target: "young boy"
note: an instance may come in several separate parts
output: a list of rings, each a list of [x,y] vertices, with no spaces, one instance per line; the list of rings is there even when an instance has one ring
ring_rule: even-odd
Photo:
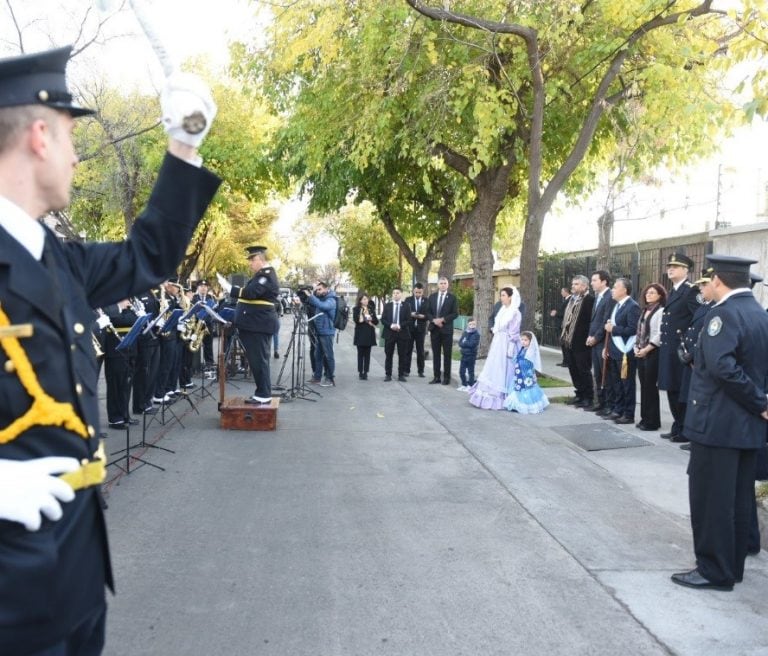
[[[475,383],[475,365],[480,338],[475,319],[471,317],[467,321],[467,326],[459,340],[458,344],[461,352],[460,368],[459,372],[461,381],[461,385],[456,389],[460,391],[468,391]]]

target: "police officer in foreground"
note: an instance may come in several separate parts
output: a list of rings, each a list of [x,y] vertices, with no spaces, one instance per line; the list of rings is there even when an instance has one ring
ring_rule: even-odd
[[[683,431],[686,408],[686,399],[680,395],[682,383],[684,364],[680,362],[677,351],[681,340],[681,336],[685,334],[699,305],[697,298],[699,289],[688,280],[688,274],[694,265],[693,260],[683,253],[675,252],[669,256],[666,268],[667,276],[673,286],[668,295],[662,316],[659,355],[658,388],[662,391],[666,391],[668,402],[674,421],[669,432],[660,434],[662,438],[681,443],[688,441]]]
[[[696,348],[685,425],[685,434],[691,442],[690,461],[688,469],[690,507],[696,565],[693,570],[672,575],[672,580],[679,585],[700,589],[731,590],[743,577],[754,488],[756,455],[765,442],[768,401],[766,397],[766,381],[768,377],[768,316],[750,291],[749,267],[755,260],[723,255],[710,255],[706,258],[714,269],[710,284],[715,302],[708,314]]]
[[[267,264],[265,246],[251,246],[247,248],[249,266],[254,275],[243,288],[233,286],[230,293],[237,301],[234,323],[236,327],[253,375],[256,386],[255,394],[244,401],[248,404],[271,404],[271,387],[270,360],[272,335],[279,330],[279,321],[274,307],[279,295],[279,283],[274,269]]]
[[[136,221],[127,240],[119,243],[62,243],[37,218],[68,206],[73,173],[78,160],[71,138],[75,118],[94,112],[74,105],[64,79],[71,47],[0,60],[0,331],[10,332],[9,325],[31,325],[32,336],[10,337],[0,349],[0,643],[0,655],[98,655],[103,648],[106,609],[105,585],[113,585],[100,490],[106,471],[95,440],[98,424],[97,368],[90,329],[94,308],[104,307],[147,290],[173,271],[184,255],[187,244],[221,181],[203,168],[196,149],[215,115],[216,108],[203,81],[184,73],[170,77],[161,97],[164,124],[171,139],[146,208]],[[205,128],[194,136],[184,131],[183,119],[194,112]]]

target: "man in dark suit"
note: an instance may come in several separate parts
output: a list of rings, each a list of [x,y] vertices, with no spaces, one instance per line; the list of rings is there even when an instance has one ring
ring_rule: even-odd
[[[610,276],[607,271],[599,270],[591,274],[590,284],[594,293],[594,302],[591,315],[587,345],[591,350],[591,359],[595,390],[595,401],[592,405],[584,407],[585,411],[600,412],[606,409],[610,410],[611,406],[610,401],[611,391],[607,383],[603,378],[603,372],[605,368],[603,356],[606,336],[604,328],[606,321],[610,318],[614,303],[610,290]]]
[[[661,434],[662,438],[677,442],[688,441],[683,433],[686,406],[685,399],[680,397],[684,367],[677,354],[677,349],[681,339],[687,330],[699,305],[697,300],[698,288],[690,283],[687,278],[689,270],[694,266],[693,261],[683,253],[677,252],[669,256],[666,272],[669,279],[673,283],[673,288],[667,297],[661,324],[661,341],[659,349],[659,361],[658,386],[659,390],[666,391],[669,405],[674,420],[670,432]]]
[[[565,311],[561,336],[561,342],[564,348],[569,371],[575,390],[575,397],[568,400],[567,404],[582,408],[592,406],[594,397],[591,367],[591,350],[587,342],[594,298],[587,293],[589,282],[585,275],[577,275],[572,280],[571,290],[572,294]]]
[[[450,384],[451,366],[451,357],[453,342],[453,321],[458,315],[458,307],[456,297],[448,291],[449,283],[448,278],[440,277],[438,284],[438,291],[429,296],[427,311],[433,356],[433,368],[434,376],[429,384]]]
[[[411,320],[410,324],[408,349],[406,357],[404,372],[406,376],[410,374],[412,355],[415,347],[418,376],[424,378],[425,354],[424,344],[427,328],[427,305],[428,301],[425,297],[422,283],[415,283],[413,290],[413,295],[408,297],[405,301],[409,309]]]
[[[630,280],[618,277],[613,286],[612,297],[614,302],[610,315],[604,327],[609,348],[609,384],[612,390],[611,401],[612,414],[606,417],[613,418],[617,424],[633,424],[636,401],[636,386],[635,381],[637,366],[634,351],[634,346],[640,312],[640,307],[631,297],[632,288]]]
[[[411,313],[409,305],[402,300],[402,289],[395,287],[392,293],[392,301],[385,304],[381,319],[385,344],[385,381],[392,381],[393,357],[396,348],[398,355],[398,381],[403,382],[408,381],[405,375],[406,359],[410,334]]]
[[[715,270],[710,284],[715,301],[706,318],[696,349],[684,430],[691,443],[689,467],[689,494],[696,569],[672,575],[674,583],[698,589],[730,590],[743,578],[754,489],[756,456],[765,443],[768,402],[766,398],[766,382],[768,378],[768,317],[749,289],[749,266],[756,261],[732,256],[710,255],[706,258]]]
[[[135,222],[126,241],[115,243],[63,243],[36,218],[68,206],[71,182],[77,158],[71,136],[75,117],[91,113],[73,104],[65,82],[65,69],[71,48],[64,48],[0,61],[0,330],[9,325],[31,325],[31,335],[14,337],[16,347],[5,354],[4,376],[0,380],[0,425],[4,432],[0,445],[0,629],[0,654],[100,654],[103,648],[106,610],[105,586],[113,583],[99,487],[107,474],[96,438],[99,424],[96,363],[90,329],[94,309],[141,293],[165,279],[182,259],[189,241],[221,181],[201,167],[197,149],[215,114],[215,106],[203,82],[192,76],[178,76],[168,81],[161,103],[170,143],[146,208]],[[189,135],[182,126],[192,104],[204,127],[197,135]]]

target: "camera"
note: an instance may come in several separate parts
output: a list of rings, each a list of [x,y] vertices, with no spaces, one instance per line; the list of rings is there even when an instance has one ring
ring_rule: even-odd
[[[302,287],[297,290],[296,294],[302,303],[306,303],[308,298],[312,292],[311,288]]]

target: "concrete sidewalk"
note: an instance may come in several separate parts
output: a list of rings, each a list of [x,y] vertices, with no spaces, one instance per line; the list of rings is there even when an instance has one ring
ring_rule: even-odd
[[[454,386],[432,385],[412,375],[407,383],[383,382],[383,350],[377,347],[368,381],[358,381],[350,330],[337,344],[336,388],[319,388],[322,397],[282,404],[274,434],[220,431],[215,402],[209,399],[183,418],[186,429],[172,428],[159,443],[177,453],[151,452],[145,456],[168,471],[144,467],[110,485],[108,517],[118,594],[111,602],[106,655],[300,655],[607,654],[768,654],[768,611],[765,604],[768,562],[765,552],[748,560],[745,580],[731,593],[689,590],[671,584],[669,575],[693,566],[687,498],[686,454],[653,433],[641,433],[648,446],[586,452],[563,436],[565,429],[602,430],[606,423],[587,413],[555,403],[538,416],[476,410]],[[545,355],[545,373],[567,378],[553,353]],[[289,320],[284,319],[282,345],[286,344]],[[120,440],[110,436],[111,450],[121,447]],[[246,394],[253,385],[237,383]]]

